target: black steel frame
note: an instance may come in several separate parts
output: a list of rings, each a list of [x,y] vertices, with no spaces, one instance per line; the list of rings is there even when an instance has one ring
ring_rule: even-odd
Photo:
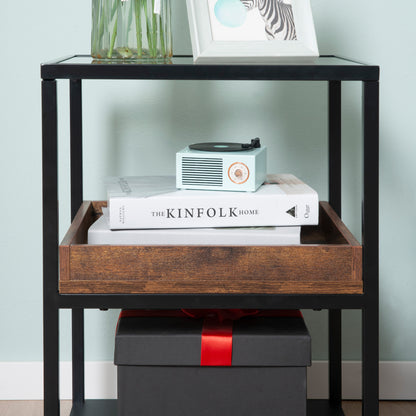
[[[379,67],[338,58],[334,64],[327,64],[326,59],[331,60],[337,57],[325,56],[308,65],[195,65],[189,62],[189,57],[176,57],[172,65],[155,64],[127,65],[120,64],[94,65],[90,62],[73,64],[74,56],[41,65],[42,95],[43,215],[44,335],[44,416],[59,416],[59,308],[72,309],[73,376],[73,401],[72,416],[116,415],[114,402],[106,400],[90,401],[84,398],[84,308],[156,308],[160,309],[187,308],[254,308],[259,309],[278,308],[329,309],[329,400],[308,400],[308,416],[343,415],[341,404],[341,309],[362,309],[363,416],[378,415],[379,307],[378,258],[379,232],[378,223],[379,179]],[[153,80],[170,79],[193,80],[255,80],[328,81],[329,202],[337,213],[341,216],[341,82],[346,81],[361,81],[363,88],[363,173],[362,218],[363,270],[364,293],[360,295],[131,295],[118,294],[98,295],[65,295],[58,292],[59,269],[58,246],[58,179],[57,79],[69,79],[70,85],[71,193],[71,213],[73,218],[83,199],[82,144],[82,79],[142,79]]]

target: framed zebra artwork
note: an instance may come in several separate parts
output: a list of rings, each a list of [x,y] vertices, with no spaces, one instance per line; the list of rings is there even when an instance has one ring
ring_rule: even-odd
[[[319,55],[311,7],[310,0],[187,0],[187,7],[194,62],[199,63],[271,63],[293,61],[300,62],[304,60],[310,61]]]

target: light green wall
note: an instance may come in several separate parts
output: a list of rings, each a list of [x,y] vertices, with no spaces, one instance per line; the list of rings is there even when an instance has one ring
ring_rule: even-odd
[[[188,143],[205,140],[241,140],[259,136],[269,150],[269,171],[295,173],[316,188],[323,200],[327,198],[326,84],[322,83],[277,83],[272,85],[259,82],[107,82],[92,81],[84,83],[85,199],[106,198],[101,180],[104,175],[133,174],[174,174],[174,152]],[[1,267],[0,294],[0,361],[29,361],[42,359],[41,160],[40,63],[65,55],[89,52],[90,4],[89,0],[72,0],[68,2],[22,0],[18,2],[4,2],[0,9],[1,64],[0,68],[1,102],[0,122],[1,130],[0,173],[2,181],[0,256]],[[412,78],[416,64],[415,45],[416,31],[413,21],[416,7],[412,1],[404,0],[392,9],[391,2],[370,0],[366,1],[312,0],[318,43],[322,54],[335,54],[381,65],[380,160],[380,264],[381,360],[416,360],[414,321],[416,314],[414,295],[416,291],[414,243],[416,196],[415,84]],[[361,120],[361,86],[355,82],[343,87],[344,113],[343,208],[345,221],[356,236],[360,236]],[[116,312],[86,311],[86,359],[91,360],[111,360]],[[62,236],[69,224],[68,176],[68,82],[59,81],[60,182],[61,230]],[[344,358],[357,360],[360,356],[360,312],[344,312]],[[191,53],[184,0],[173,0],[174,44],[175,53]],[[305,315],[312,333],[314,359],[326,358],[326,312],[306,311]],[[70,360],[70,321],[68,311],[61,311],[62,360]],[[144,156],[144,148],[153,155],[152,159]]]

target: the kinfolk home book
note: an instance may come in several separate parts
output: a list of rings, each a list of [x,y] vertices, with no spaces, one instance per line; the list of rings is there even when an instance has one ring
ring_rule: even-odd
[[[115,177],[106,179],[107,186],[110,229],[190,228],[215,227],[288,226],[316,225],[318,221],[318,194],[313,189],[291,174],[268,175],[266,183],[255,192],[250,192],[178,190],[175,185],[175,176],[167,176]]]

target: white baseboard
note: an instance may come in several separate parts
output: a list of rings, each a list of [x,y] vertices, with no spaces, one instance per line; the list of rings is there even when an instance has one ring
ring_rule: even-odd
[[[43,362],[0,362],[0,400],[43,400]],[[86,398],[91,399],[111,399],[117,397],[116,388],[116,368],[112,362],[86,362],[85,367],[85,384]],[[71,362],[60,362],[60,395],[61,399],[72,399],[72,369]]]
[[[401,361],[384,361],[379,363],[379,394],[380,400],[416,400],[416,361],[407,362]],[[361,362],[357,361],[344,361],[342,365],[342,397],[346,400],[359,400],[362,396],[362,370]],[[308,370],[308,397],[315,399],[324,399],[328,397],[328,361],[314,361],[312,366]]]
[[[43,400],[43,369],[42,362],[0,362],[0,400]],[[408,362],[386,362],[380,362],[380,400],[416,400],[416,361]],[[112,362],[86,362],[85,369],[86,379],[85,383],[86,395],[87,399],[110,398],[116,398],[116,369]],[[328,394],[328,363],[324,361],[315,361],[308,371],[308,398],[326,398]],[[361,362],[347,361],[343,363],[343,399],[361,399]],[[62,362],[60,366],[60,399],[71,399],[71,362]]]

